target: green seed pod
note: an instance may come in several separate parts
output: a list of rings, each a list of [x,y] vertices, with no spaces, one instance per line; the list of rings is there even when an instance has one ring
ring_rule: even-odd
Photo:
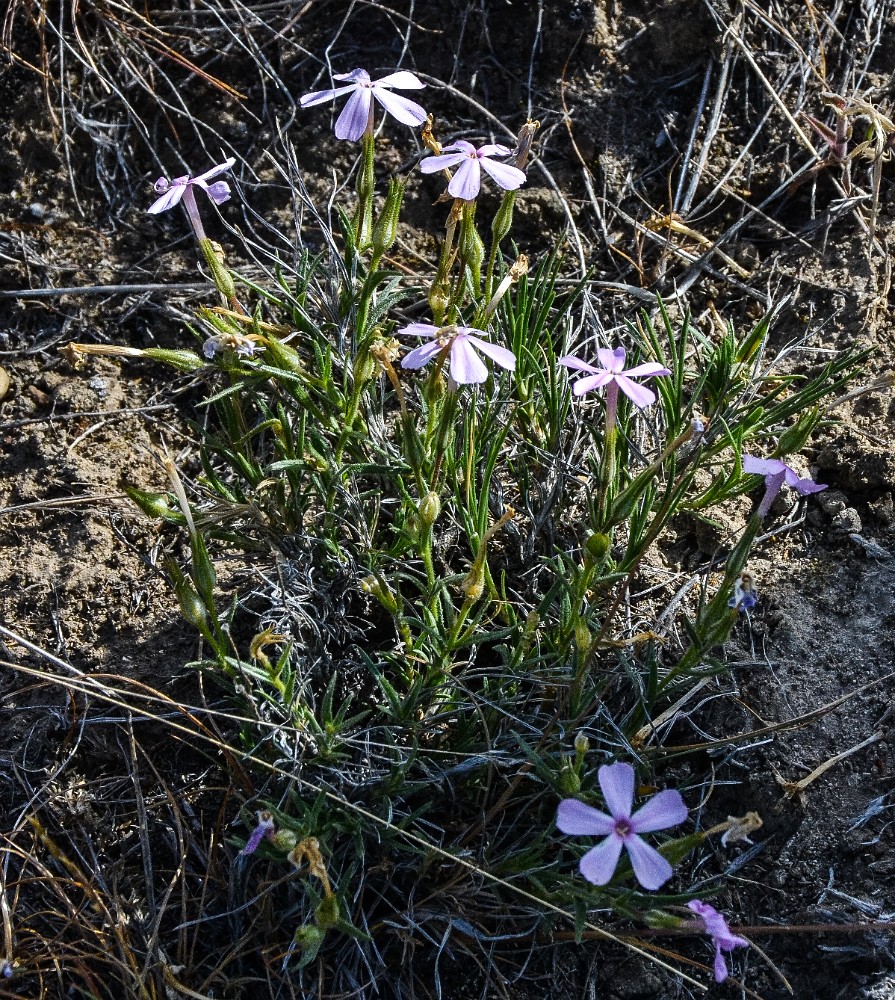
[[[226,299],[231,300],[235,298],[236,294],[235,284],[231,275],[224,263],[223,254],[220,245],[208,239],[202,239],[199,244],[211,272],[213,281],[217,289]]]
[[[392,178],[389,182],[389,188],[384,205],[375,225],[372,236],[372,243],[375,257],[380,257],[391,248],[397,237],[399,218],[406,184],[406,180]]]
[[[176,593],[184,619],[189,623],[204,633],[208,628],[208,613],[204,603],[192,585],[184,579],[176,587]]]
[[[574,632],[575,642],[578,649],[581,654],[586,654],[590,648],[592,637],[590,631],[584,621],[579,618],[575,623]]]
[[[171,523],[182,525],[186,523],[184,516],[177,508],[172,506],[170,494],[138,490],[127,486],[124,493],[146,514],[150,517],[163,519]]]
[[[428,301],[434,320],[434,325],[439,326],[442,324],[445,313],[450,304],[450,294],[449,289],[445,283],[437,282],[432,284],[428,296]]]
[[[594,533],[587,540],[585,544],[585,561],[591,565],[598,565],[603,562],[609,552],[611,544],[611,540],[608,535],[601,533]]]
[[[143,352],[145,356],[164,363],[182,372],[192,372],[205,367],[206,362],[195,353],[187,350],[177,350],[148,348]]]
[[[282,828],[277,830],[272,839],[272,843],[277,849],[285,852],[289,852],[295,847],[298,842],[298,838],[294,831]]]
[[[506,191],[499,207],[493,219],[491,228],[492,234],[493,246],[497,247],[508,234],[512,225],[513,213],[516,195],[516,191]]]
[[[340,918],[340,910],[337,898],[333,894],[323,899],[314,912],[314,918],[318,927],[324,930],[334,927],[338,922]]]
[[[268,334],[265,338],[267,355],[275,367],[294,374],[303,374],[305,370],[300,355],[290,346]]]
[[[577,755],[582,758],[590,750],[590,743],[588,738],[582,732],[576,735],[574,743],[574,748]]]
[[[559,785],[562,792],[568,795],[575,795],[580,791],[581,785],[580,776],[567,765],[565,765],[559,775]]]

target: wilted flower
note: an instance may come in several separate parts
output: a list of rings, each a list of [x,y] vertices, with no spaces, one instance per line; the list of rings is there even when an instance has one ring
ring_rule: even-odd
[[[203,240],[205,236],[192,187],[198,187],[205,191],[212,201],[219,205],[230,198],[230,187],[226,181],[217,181],[209,185],[208,180],[230,169],[236,162],[235,158],[231,157],[194,178],[185,175],[170,180],[162,175],[155,183],[154,190],[161,195],[147,210],[148,214],[157,214],[175,207],[182,199],[198,239]]]
[[[203,344],[203,353],[207,359],[211,359],[217,354],[226,350],[231,350],[241,357],[250,357],[262,350],[264,345],[251,335],[245,335],[235,332],[230,333],[220,333],[207,338]]]
[[[573,835],[605,836],[604,840],[585,854],[580,861],[580,872],[589,882],[605,886],[612,879],[623,848],[627,850],[637,880],[645,889],[656,890],[670,878],[673,872],[672,866],[659,852],[642,840],[639,834],[669,828],[685,821],[688,811],[679,792],[675,790],[666,790],[659,793],[632,815],[635,780],[634,768],[625,762],[601,766],[597,775],[610,816],[575,799],[565,799],[559,805],[556,823],[561,832]]]
[[[784,483],[793,488],[801,495],[807,495],[827,489],[826,485],[816,483],[809,478],[800,478],[796,472],[779,459],[762,459],[752,456],[742,455],[742,465],[745,472],[764,476],[766,492],[756,513],[759,518],[766,516]]]
[[[513,352],[484,340],[487,334],[481,330],[453,325],[440,328],[430,324],[414,323],[399,330],[398,334],[432,338],[432,342],[414,349],[402,359],[401,366],[408,369],[419,369],[443,352],[449,352],[451,378],[458,384],[484,383],[488,376],[488,370],[478,355],[477,350],[490,357],[495,363],[510,371],[515,370],[516,360]]]
[[[729,952],[738,947],[748,947],[751,943],[746,939],[732,934],[724,916],[709,904],[696,900],[692,900],[687,905],[700,919],[703,930],[712,938],[712,942],[715,948],[714,971],[715,982],[721,983],[727,978],[728,972],[723,952]]]
[[[371,119],[373,97],[390,114],[403,124],[414,126],[422,124],[427,118],[425,110],[415,102],[391,93],[388,88],[405,89],[421,89],[426,85],[410,72],[400,71],[388,75],[377,81],[371,81],[368,71],[358,68],[346,74],[335,75],[333,79],[352,81],[345,86],[310,93],[300,97],[300,107],[306,108],[349,93],[350,97],[335,124],[336,138],[356,141],[362,137]]]
[[[558,363],[577,370],[592,373],[587,377],[579,379],[573,383],[573,394],[579,395],[597,388],[607,387],[610,392],[620,389],[639,407],[643,408],[655,402],[656,396],[654,392],[632,381],[632,377],[666,376],[672,374],[670,370],[656,363],[648,362],[628,370],[624,369],[626,351],[622,346],[612,350],[599,348],[597,352],[601,367],[595,367],[572,355],[561,358]]]
[[[257,812],[257,824],[250,835],[244,847],[240,852],[240,855],[248,855],[255,852],[263,839],[272,839],[275,828],[275,823],[272,814],[266,810]]]
[[[514,152],[508,147],[498,144],[487,144],[477,150],[472,144],[464,140],[459,140],[444,148],[442,155],[433,156],[421,161],[420,168],[423,173],[433,173],[460,164],[448,185],[448,192],[455,198],[470,201],[479,196],[482,167],[502,189],[517,190],[527,179],[523,171],[512,165],[496,162],[492,158],[496,156],[509,156]]]
[[[748,611],[753,609],[758,602],[759,594],[754,588],[754,584],[751,575],[747,573],[743,573],[734,581],[733,594],[728,600],[728,606],[739,611]]]

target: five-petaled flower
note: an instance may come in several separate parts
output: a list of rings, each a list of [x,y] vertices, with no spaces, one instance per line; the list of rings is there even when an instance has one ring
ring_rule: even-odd
[[[424,88],[425,84],[409,71],[399,71],[372,82],[369,73],[363,69],[357,68],[346,74],[336,74],[333,79],[352,81],[345,86],[309,93],[300,98],[300,107],[306,108],[349,93],[350,97],[335,123],[336,138],[357,141],[363,136],[372,120],[373,97],[391,115],[405,125],[414,126],[422,124],[426,119],[427,113],[419,104],[390,92],[390,87],[403,90]]]
[[[399,330],[399,334],[431,338],[431,342],[416,348],[403,358],[401,364],[404,369],[420,369],[431,360],[446,352],[450,360],[450,377],[458,384],[484,383],[488,376],[488,369],[478,355],[477,350],[486,355],[503,368],[511,371],[515,370],[516,360],[512,352],[484,339],[488,334],[478,329],[453,325],[440,328],[430,324],[413,323]]]
[[[256,335],[247,335],[236,332],[215,334],[204,341],[203,346],[203,353],[207,359],[212,359],[217,354],[231,349],[240,357],[251,357],[256,353],[263,350],[264,346]]]
[[[563,833],[574,835],[605,836],[604,840],[581,857],[580,872],[587,880],[597,885],[606,885],[612,879],[623,848],[627,850],[636,879],[645,889],[656,890],[670,878],[673,872],[672,866],[659,852],[642,840],[639,834],[669,828],[685,821],[688,811],[680,793],[675,790],[666,790],[658,793],[632,815],[635,781],[635,774],[632,765],[622,762],[600,767],[597,775],[610,816],[575,799],[565,799],[559,805],[556,824]]]
[[[199,215],[193,188],[198,187],[205,191],[212,201],[219,205],[230,199],[230,188],[228,182],[222,180],[209,184],[209,180],[231,169],[236,162],[235,158],[231,157],[194,178],[187,175],[170,179],[162,176],[154,184],[155,193],[162,195],[147,209],[148,214],[158,214],[174,207],[182,200],[198,239],[204,239],[205,235]]]
[[[748,947],[751,943],[746,939],[732,934],[724,916],[708,904],[694,899],[687,904],[688,908],[700,918],[701,928],[711,937],[715,948],[714,971],[715,982],[721,983],[727,978],[728,972],[723,952],[729,952],[738,947]]]
[[[513,151],[508,147],[498,144],[484,145],[477,150],[472,144],[464,140],[459,140],[443,149],[442,154],[430,157],[421,161],[420,168],[423,173],[432,173],[460,164],[448,185],[448,191],[454,198],[471,201],[479,195],[482,167],[502,189],[517,190],[526,180],[525,172],[509,164],[495,162],[492,158],[496,156],[510,156]]]
[[[760,520],[766,516],[784,483],[793,488],[801,495],[807,495],[827,489],[826,485],[816,483],[809,478],[800,478],[796,472],[779,459],[763,459],[743,454],[742,459],[743,470],[748,473],[765,476],[765,494],[756,512]]]
[[[670,370],[656,363],[648,362],[627,370],[624,369],[626,351],[622,346],[612,350],[599,348],[597,352],[601,367],[594,367],[572,354],[561,358],[558,363],[577,370],[590,373],[587,377],[579,379],[573,383],[573,394],[579,395],[597,388],[607,387],[608,391],[616,395],[619,388],[639,407],[644,408],[655,402],[656,396],[653,391],[632,381],[632,377],[666,376],[672,374]]]

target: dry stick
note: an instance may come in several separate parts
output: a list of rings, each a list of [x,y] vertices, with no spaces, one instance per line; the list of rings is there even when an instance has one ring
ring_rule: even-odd
[[[197,282],[99,285],[11,290],[0,290],[0,299],[45,298],[54,298],[66,295],[106,295],[151,293],[157,291],[169,292],[181,290],[206,290],[213,286],[210,281]]]
[[[431,843],[416,834],[398,827],[383,818],[327,789],[262,759],[253,758],[249,753],[248,759],[272,774],[285,778],[300,787],[324,798],[376,825],[390,830],[410,843],[457,865],[543,908],[572,921],[577,919],[575,915],[493,874],[469,861]],[[93,696],[104,702],[132,712],[133,706],[97,687],[92,678],[65,661],[0,625],[0,633],[66,671],[70,676],[66,678],[49,677],[43,672],[9,662],[2,664],[24,674],[58,682],[68,689]],[[639,947],[605,929],[586,920],[582,926],[598,938],[620,944],[701,990],[708,989],[704,985],[650,953],[655,947]],[[188,710],[184,715],[202,727],[200,732],[174,720],[157,718],[171,729],[180,733],[192,743],[199,739],[209,746],[226,754],[232,764],[236,764],[232,748],[225,742],[209,735],[205,726]]]
[[[707,63],[699,100],[694,116],[693,124],[682,164],[676,193],[670,211],[678,212],[683,188],[705,106],[707,100],[708,92],[714,60],[710,57]],[[710,140],[707,133],[706,141],[703,145],[703,153],[707,153],[707,145]],[[697,174],[688,194],[690,196],[698,176]],[[686,211],[682,207],[681,211]]]

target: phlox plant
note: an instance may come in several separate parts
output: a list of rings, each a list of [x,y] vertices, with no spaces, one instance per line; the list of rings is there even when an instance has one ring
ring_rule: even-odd
[[[691,897],[689,860],[707,838],[731,825],[705,830],[692,811],[702,794],[678,778],[649,734],[649,722],[706,674],[724,670],[723,643],[747,609],[734,595],[771,502],[760,503],[762,474],[789,484],[782,457],[800,450],[820,420],[823,399],[841,391],[863,359],[851,351],[806,374],[788,374],[767,358],[770,315],[748,331],[711,339],[657,303],[610,336],[593,323],[588,279],[563,285],[561,251],[540,242],[505,256],[516,197],[524,197],[536,123],[521,123],[517,145],[440,143],[421,107],[388,89],[423,87],[404,70],[377,80],[359,68],[336,78],[350,83],[303,97],[306,115],[323,113],[326,101],[348,95],[335,135],[361,144],[355,196],[330,227],[299,185],[293,194],[319,229],[294,233],[299,252],[253,281],[196,227],[218,297],[199,309],[191,330],[196,349],[143,352],[201,380],[208,390],[197,429],[202,474],[187,483],[171,464],[166,491],[129,490],[144,512],[185,533],[191,558],[167,567],[183,616],[203,637],[202,671],[224,684],[245,722],[233,738],[260,787],[231,830],[247,870],[270,864],[299,874],[270,888],[267,951],[288,957],[279,972],[339,993],[367,977],[413,975],[407,940],[462,954],[490,941],[492,960],[570,920],[580,935],[597,909],[603,926],[662,913],[677,927],[691,926],[674,909]],[[722,502],[758,508],[685,603],[660,626],[661,602],[637,598],[650,549],[682,515],[704,516]],[[428,270],[401,268],[399,226],[404,191],[423,184],[444,239]],[[412,136],[396,130],[420,125],[425,156],[405,176],[376,174],[376,106],[393,116],[394,141],[413,151]],[[223,552],[246,555],[245,583],[235,601],[219,594],[215,560]],[[162,209],[175,205],[174,184],[193,215],[192,190],[223,168],[165,186]],[[664,789],[638,809],[632,803],[641,783]],[[497,183],[484,192],[481,170]],[[605,837],[596,848],[579,835]]]

